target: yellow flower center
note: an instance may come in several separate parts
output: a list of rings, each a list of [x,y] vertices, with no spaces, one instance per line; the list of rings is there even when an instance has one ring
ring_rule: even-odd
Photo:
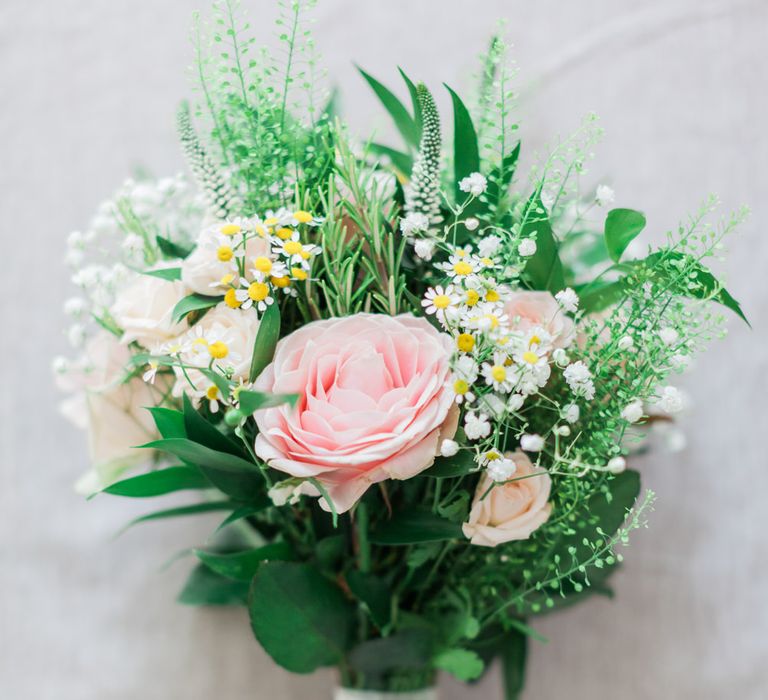
[[[277,229],[276,234],[280,239],[285,240],[290,239],[293,234],[293,229],[285,227]]]
[[[466,251],[462,249],[459,249],[455,251],[455,255],[458,257],[464,257],[467,255]]]
[[[273,276],[270,279],[271,283],[276,287],[281,288],[285,288],[289,286],[291,281],[288,276],[277,277]]]
[[[279,220],[275,217],[268,217],[268,218],[264,220],[264,224],[270,227],[276,226]]]
[[[451,300],[449,296],[444,294],[440,294],[435,296],[432,300],[433,305],[438,309],[444,309],[451,305]]]
[[[460,276],[465,276],[471,274],[473,271],[472,265],[464,261],[458,261],[453,265],[453,269],[456,274]]]
[[[303,247],[300,242],[296,241],[288,240],[283,245],[283,249],[287,255],[292,255],[301,254],[303,251]]]
[[[478,302],[480,297],[478,292],[472,289],[468,289],[466,293],[466,306],[474,306]]]
[[[489,321],[491,329],[495,329],[497,328],[499,324],[499,320],[498,319],[495,315],[491,314],[487,314],[483,317]]]
[[[500,297],[499,293],[495,289],[491,289],[486,291],[485,297],[486,301],[491,302],[495,302],[499,301]]]
[[[230,236],[234,236],[242,230],[241,226],[236,224],[228,223],[230,224],[225,224],[220,227],[220,232],[225,235]]]
[[[269,288],[267,284],[259,282],[253,282],[248,289],[248,296],[254,301],[262,301],[269,296]]]
[[[468,382],[462,379],[457,379],[454,383],[453,387],[454,391],[457,395],[462,395],[466,394],[469,390],[469,386]]]
[[[507,374],[506,370],[503,366],[499,365],[494,365],[491,370],[491,375],[494,380],[495,381],[500,383],[506,380]]]
[[[522,356],[523,361],[527,363],[533,365],[535,364],[540,360],[537,354],[529,350],[523,353]]]
[[[227,306],[231,308],[238,308],[241,306],[241,302],[237,299],[236,294],[236,290],[232,288],[227,290],[224,296],[224,300]]]
[[[260,224],[259,224],[255,226],[255,230],[259,236],[263,237],[261,238],[266,238],[269,232],[267,228],[264,226]]]
[[[208,341],[203,337],[198,337],[193,341],[193,345],[199,345],[206,346],[208,345]]]
[[[474,338],[471,334],[465,333],[461,333],[457,338],[457,346],[460,351],[465,352],[470,352],[474,348],[475,342]]]
[[[529,341],[529,348],[535,345],[540,345],[541,343],[541,338],[538,336],[534,334],[535,335],[532,335]]]
[[[213,401],[218,399],[219,393],[217,385],[211,385],[206,391],[206,396],[209,400]]]
[[[487,257],[483,257],[482,259],[481,257],[481,263],[486,266],[491,266],[493,265],[493,261],[492,259]]]
[[[220,246],[217,250],[217,257],[219,261],[223,262],[227,262],[232,259],[233,255],[233,251],[231,247],[227,246]]]
[[[312,216],[309,212],[302,210],[297,210],[293,214],[294,219],[301,223],[307,223],[312,220]]]
[[[269,273],[272,268],[272,263],[270,259],[264,256],[258,256],[254,261],[254,268],[258,271],[264,273]]]
[[[498,460],[502,457],[501,456],[497,451],[493,450],[485,453],[484,457],[489,462]]]
[[[308,273],[301,268],[297,267],[293,267],[291,270],[291,276],[296,279],[302,281],[308,279]]]
[[[223,275],[219,281],[220,284],[225,286],[230,284],[233,282],[234,278],[235,277],[233,273],[228,273],[224,275]]]
[[[211,356],[215,359],[222,359],[226,357],[229,353],[228,346],[224,342],[220,341],[216,341],[208,345],[208,351]]]

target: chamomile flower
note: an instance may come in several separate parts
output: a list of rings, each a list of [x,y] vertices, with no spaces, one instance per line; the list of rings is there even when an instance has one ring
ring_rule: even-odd
[[[518,382],[520,377],[506,353],[496,352],[493,357],[493,361],[484,363],[482,367],[482,373],[487,385],[493,387],[494,390],[509,393],[515,386]]]
[[[475,307],[464,312],[462,319],[462,323],[469,329],[475,329],[492,336],[502,331],[506,331],[508,322],[508,318],[501,307],[495,304],[491,304],[482,302]]]
[[[478,260],[473,256],[468,254],[463,250],[456,250],[449,258],[448,262],[443,263],[439,266],[453,281],[471,285],[477,281],[477,274],[480,267]]]
[[[256,280],[250,283],[244,282],[242,287],[235,292],[235,300],[240,303],[242,309],[248,309],[254,306],[260,312],[264,312],[268,306],[274,303],[274,299],[269,292],[271,291],[268,283]]]
[[[291,213],[291,215],[294,225],[299,225],[316,226],[322,223],[323,219],[318,217],[313,216],[310,212],[303,210],[296,210]]]
[[[273,247],[273,252],[277,257],[282,257],[292,266],[299,266],[306,270],[309,270],[311,258],[320,252],[320,248],[313,244],[301,243],[299,231],[294,231],[289,239],[283,240],[278,240]]]
[[[460,297],[452,286],[443,287],[439,285],[435,287],[428,289],[421,303],[424,310],[428,315],[435,315],[438,320],[444,325],[454,320],[458,317],[458,311],[457,307],[460,301]]]
[[[470,403],[474,402],[475,396],[471,389],[478,376],[478,368],[477,364],[471,357],[463,356],[454,364],[452,381],[450,386],[454,393],[455,402],[460,405],[465,402]]]
[[[218,412],[223,398],[217,385],[212,383],[205,391],[200,393],[199,398],[205,398],[208,402],[209,411],[214,414]]]
[[[148,369],[144,373],[142,376],[143,381],[148,382],[146,383],[154,384],[159,367],[159,362],[156,360],[150,360],[147,364]]]

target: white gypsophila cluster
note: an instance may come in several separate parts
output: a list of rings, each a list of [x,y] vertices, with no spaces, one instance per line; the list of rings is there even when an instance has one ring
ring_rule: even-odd
[[[595,388],[591,373],[588,367],[583,361],[580,360],[567,366],[563,373],[567,383],[572,392],[577,396],[583,397],[589,400],[593,399],[595,394]]]
[[[475,197],[478,197],[486,191],[487,185],[487,178],[477,171],[459,181],[459,187],[460,191],[467,193]]]

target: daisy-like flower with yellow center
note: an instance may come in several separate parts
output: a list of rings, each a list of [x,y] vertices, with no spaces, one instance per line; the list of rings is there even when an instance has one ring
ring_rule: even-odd
[[[208,405],[210,412],[216,414],[219,410],[222,399],[221,392],[216,384],[211,384],[206,390],[198,394],[198,398],[204,398],[208,401]]]
[[[508,318],[500,305],[485,302],[481,302],[474,307],[467,309],[463,312],[461,321],[463,326],[472,330],[478,330],[492,337],[499,337],[507,334],[508,330]]]
[[[272,296],[269,284],[263,281],[256,280],[250,283],[245,282],[241,288],[235,292],[235,300],[239,302],[242,309],[247,309],[254,307],[260,312],[265,311],[268,306],[274,303],[274,297]]]
[[[308,271],[310,268],[312,258],[320,252],[320,248],[316,245],[301,242],[299,231],[293,231],[292,235],[287,239],[273,239],[274,244],[272,250],[276,257],[284,259],[289,265],[301,268]]]
[[[455,362],[453,369],[453,375],[450,386],[454,394],[454,399],[457,404],[468,403],[473,403],[476,397],[472,390],[473,385],[478,377],[478,365],[470,356],[463,356]]]
[[[500,352],[495,352],[493,358],[493,362],[483,363],[482,373],[487,385],[491,386],[497,391],[508,393],[514,389],[519,380],[519,375],[508,356],[504,353]]]
[[[435,316],[444,327],[452,321],[458,318],[459,314],[458,305],[461,299],[454,288],[450,285],[444,288],[438,285],[438,286],[428,289],[421,303],[426,314]]]

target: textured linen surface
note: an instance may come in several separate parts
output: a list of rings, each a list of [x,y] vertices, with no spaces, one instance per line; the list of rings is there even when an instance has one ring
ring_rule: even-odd
[[[643,209],[657,241],[712,190],[730,207],[749,202],[755,215],[732,245],[728,287],[752,318],[753,332],[733,319],[729,335],[697,363],[695,381],[685,380],[694,405],[683,421],[690,439],[686,452],[642,461],[644,482],[660,494],[650,529],[636,535],[624,569],[615,579],[616,600],[600,598],[534,623],[550,643],[532,645],[527,699],[764,699],[768,690],[765,513],[768,472],[764,440],[768,379],[768,292],[766,288],[768,121],[768,2],[709,1],[549,0],[422,1],[324,0],[317,12],[317,42],[343,94],[345,111],[358,130],[379,124],[384,138],[391,126],[351,64],[353,59],[389,85],[397,86],[396,62],[433,88],[448,124],[450,111],[440,80],[467,92],[476,61],[498,17],[507,16],[519,63],[525,163],[558,133],[568,133],[588,110],[599,112],[608,134],[588,177],[595,184],[611,173],[619,205]],[[189,95],[185,83],[190,15],[204,0],[47,0],[4,0],[0,5],[0,191],[3,271],[0,280],[3,351],[0,414],[0,697],[10,700],[218,700],[331,698],[331,673],[296,678],[275,667],[252,639],[243,610],[192,610],[172,603],[188,567],[188,559],[161,570],[172,554],[203,542],[212,522],[194,521],[141,525],[114,542],[110,537],[127,519],[154,507],[151,503],[103,497],[87,504],[69,488],[84,467],[86,443],[58,414],[47,366],[53,353],[66,351],[60,302],[73,291],[61,262],[67,231],[85,226],[95,206],[138,164],[164,175],[183,165],[173,132],[176,100]],[[442,700],[498,698],[500,679],[496,669],[474,689],[445,680]],[[246,0],[255,26],[271,31],[273,2]]]

